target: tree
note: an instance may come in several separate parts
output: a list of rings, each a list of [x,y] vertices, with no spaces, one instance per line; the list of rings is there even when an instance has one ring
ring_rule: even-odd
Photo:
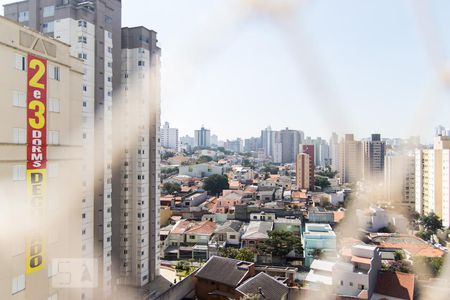
[[[274,175],[278,174],[279,170],[279,168],[275,166],[271,165],[265,165],[262,169],[261,171],[267,173],[273,174]]]
[[[378,230],[379,233],[393,233],[397,232],[397,230],[396,226],[391,223],[388,223],[388,225],[379,229]]]
[[[228,189],[229,187],[228,179],[226,175],[213,174],[205,179],[204,182],[203,188],[207,191],[209,195],[217,195],[221,194],[224,189]]]
[[[319,204],[320,206],[326,208],[324,207],[329,207],[331,204],[329,198],[325,196],[321,196],[320,199]]]
[[[199,157],[196,162],[197,162],[197,164],[205,163],[209,162],[213,160],[212,157],[204,155],[203,155]]]
[[[419,256],[413,258],[413,263],[416,270],[416,273],[419,272],[426,275],[436,277],[440,275],[442,268],[444,264],[444,257],[427,257]]]
[[[238,249],[231,247],[222,247],[224,248],[219,248],[218,252],[219,256],[229,258],[236,259],[236,257],[238,254]]]
[[[298,255],[303,252],[303,249],[301,239],[299,235],[292,232],[275,230],[268,233],[269,238],[262,243],[258,245],[258,250],[264,253],[269,254],[273,256],[284,257],[289,253],[294,250],[296,255]]]
[[[237,255],[236,254],[236,259],[241,261],[254,262],[255,253],[250,249],[248,248],[241,248],[240,250],[239,248]]]
[[[316,176],[315,179],[315,185],[321,187],[323,189],[330,186],[331,185],[327,177]]]
[[[413,273],[413,270],[412,265],[409,261],[405,260],[398,260],[400,261],[396,261],[385,263],[382,264],[382,270],[385,271],[394,272]]]
[[[320,259],[323,253],[322,254],[322,249],[314,249],[313,252],[313,257],[316,259]]]
[[[165,152],[161,154],[161,159],[166,160],[169,158],[173,157],[174,155],[175,157],[175,153],[174,152],[166,151]]]
[[[424,226],[425,230],[433,232],[435,235],[437,231],[443,228],[442,221],[435,213],[430,213],[430,214],[422,216],[420,219],[420,224]]]
[[[396,250],[394,253],[394,259],[395,261],[399,261],[405,259],[405,255],[403,250]]]
[[[328,177],[329,178],[333,178],[337,175],[337,171],[332,171],[330,167],[328,167],[324,170],[318,171],[315,173],[320,176]]]
[[[179,193],[181,190],[181,188],[179,184],[177,183],[167,182],[163,184],[163,189],[166,193],[171,194],[176,193],[174,192]]]

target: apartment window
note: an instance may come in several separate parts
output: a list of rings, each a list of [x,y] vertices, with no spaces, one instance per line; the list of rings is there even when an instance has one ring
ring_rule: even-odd
[[[112,53],[112,47],[108,47],[107,49],[108,53]]]
[[[13,143],[18,144],[25,144],[26,142],[26,130],[23,128],[13,128]]]
[[[129,228],[128,227],[128,225],[126,224],[122,227],[125,229]]]
[[[51,79],[58,80],[59,82],[60,78],[60,68],[57,66],[52,66],[51,69],[52,71],[50,72],[51,78]]]
[[[12,283],[12,290],[11,294],[13,295],[25,289],[25,275],[23,274],[13,278]]]
[[[26,94],[23,92],[17,91],[13,91],[13,105],[17,107],[26,107]]]
[[[81,43],[87,44],[87,37],[85,36],[79,36],[78,38],[78,42]]]
[[[22,55],[18,54],[16,54],[16,57],[15,66],[17,70],[25,71],[26,69],[26,57]]]
[[[112,68],[112,62],[107,62],[107,64],[108,68]]]
[[[87,92],[87,86],[85,85],[83,85],[83,91],[86,92]]]
[[[48,139],[47,143],[53,145],[58,145],[59,143],[59,131],[55,131],[49,130],[48,133]]]
[[[111,24],[112,22],[112,17],[111,17],[107,15],[105,15],[105,23],[107,24]]]
[[[107,37],[110,39],[112,39],[112,32],[107,31],[109,32],[107,32]]]
[[[43,8],[43,17],[49,17],[54,16],[55,10],[55,6],[53,5],[49,6],[47,6]]]
[[[13,180],[16,181],[24,181],[26,178],[26,166],[24,165],[17,165],[13,166]]]
[[[54,23],[52,20],[51,22],[47,22],[42,24],[42,31],[45,33],[49,33],[54,32]]]
[[[124,191],[128,191],[128,187],[124,187]]]
[[[80,59],[87,60],[87,54],[85,53],[78,53],[78,58]]]
[[[18,21],[20,22],[24,22],[29,21],[29,11],[21,11],[23,12],[19,12]]]
[[[353,282],[349,282],[349,286],[353,287],[351,286],[353,286]]]
[[[360,290],[364,290],[365,288],[366,287],[362,284],[358,284],[358,289]]]
[[[125,73],[124,76],[124,78],[128,78],[128,73]]]
[[[47,167],[48,177],[51,178],[55,178],[57,177],[59,172],[58,171],[58,164],[56,163],[48,163]]]
[[[87,28],[87,21],[83,20],[79,20],[78,22],[78,26],[80,27]]]
[[[139,60],[138,62],[138,66],[145,66],[145,61]]]
[[[110,77],[107,77],[107,81],[110,82],[112,82],[112,77],[108,76]]]
[[[58,298],[57,293],[56,293],[52,294],[52,295],[48,297],[48,300],[58,300]]]
[[[49,99],[48,108],[50,112],[60,112],[60,100],[56,98],[51,98]]]
[[[195,239],[195,235],[191,235],[190,234],[189,239]]]

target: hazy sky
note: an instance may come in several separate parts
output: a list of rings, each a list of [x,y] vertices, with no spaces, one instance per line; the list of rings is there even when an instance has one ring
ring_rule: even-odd
[[[443,78],[432,67],[436,62],[441,73],[448,64],[446,54],[450,49],[450,1],[351,0],[341,1],[247,0],[159,0],[127,0],[123,2],[123,26],[143,25],[158,32],[159,45],[162,49],[162,122],[169,121],[173,127],[179,128],[181,134],[193,135],[193,131],[203,124],[221,139],[256,136],[269,124],[274,130],[286,127],[303,130],[307,136],[322,136],[328,138],[332,131],[355,133],[359,137],[365,137],[376,131],[387,137],[401,137],[413,134],[431,134],[436,124],[450,125],[450,98],[438,77]],[[418,8],[415,3],[428,3]],[[0,1],[1,5],[13,1]]]

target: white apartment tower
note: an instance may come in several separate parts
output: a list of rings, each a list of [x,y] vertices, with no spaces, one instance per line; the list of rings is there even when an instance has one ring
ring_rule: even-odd
[[[157,45],[156,33],[143,27],[122,28],[122,56],[120,105],[115,108],[115,129],[116,135],[115,146],[118,154],[117,159],[119,163],[115,167],[115,187],[113,198],[114,203],[113,210],[113,244],[114,268],[115,282],[122,285],[142,287],[159,275],[159,187],[160,115],[160,49]]]
[[[170,128],[169,122],[165,122],[163,127],[161,127],[160,136],[161,134],[161,146],[167,148],[172,149],[178,151],[179,149],[179,140],[178,129],[176,128]]]

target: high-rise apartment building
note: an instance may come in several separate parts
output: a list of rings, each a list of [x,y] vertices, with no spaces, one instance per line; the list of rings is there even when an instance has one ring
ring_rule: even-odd
[[[268,157],[272,157],[273,159],[273,152],[274,136],[273,131],[272,131],[270,126],[261,131],[261,143],[263,151],[267,158]]]
[[[212,146],[213,146],[217,147],[219,144],[218,136],[216,134],[212,134],[210,138],[211,147]]]
[[[238,153],[239,153],[243,151],[243,141],[239,138],[235,139],[237,140],[227,140],[224,144],[224,149]]]
[[[88,214],[84,209],[88,204],[83,192],[82,169],[84,155],[82,149],[82,62],[72,55],[68,45],[21,26],[0,16],[0,71],[2,75],[0,81],[0,118],[2,122],[0,129],[0,221],[2,228],[0,233],[0,299],[82,299],[86,294],[78,288],[60,288],[51,282],[57,274],[52,266],[56,259],[81,258],[86,235],[92,236],[92,232],[81,231],[92,217],[92,211]]]
[[[282,163],[295,163],[296,157],[299,152],[299,146],[303,141],[303,133],[296,130],[292,130],[287,128],[280,131],[280,142],[282,145]]]
[[[370,140],[363,142],[363,177],[365,180],[369,180],[373,183],[378,183],[382,182],[384,174],[385,145],[385,142],[381,140],[381,134],[372,134]]]
[[[310,164],[311,156],[306,153],[300,153],[297,155],[296,162],[296,184],[298,189],[305,189],[309,190],[311,187],[311,177]]]
[[[4,15],[9,18],[70,45],[71,54],[83,60],[82,104],[82,124],[83,146],[85,160],[83,167],[84,189],[80,199],[84,204],[82,213],[87,215],[91,219],[83,225],[83,232],[88,232],[83,237],[83,243],[82,247],[85,257],[93,257],[98,258],[100,275],[98,292],[107,297],[111,294],[111,233],[112,161],[112,115],[113,95],[120,83],[120,78],[112,74],[120,74],[121,62],[121,0],[96,0],[92,1],[74,0],[27,0],[9,4],[4,6]]]
[[[314,146],[315,154],[314,159],[314,163],[316,166],[320,166],[324,167],[330,165],[330,148],[328,143],[320,137],[318,137],[311,142]]]
[[[246,152],[250,152],[254,151],[255,152],[261,149],[261,139],[257,137],[251,137],[253,138],[245,139],[244,142],[244,151]]]
[[[343,183],[354,183],[358,181],[362,180],[362,145],[361,141],[354,140],[354,134],[346,134],[340,142],[339,147],[340,145],[339,154],[340,155],[339,162],[340,169],[339,171],[339,175]]]
[[[415,208],[417,212],[425,214],[433,212],[441,218],[445,227],[450,226],[450,212],[449,208],[450,198],[449,192],[450,184],[449,180],[450,178],[450,137],[444,136],[436,136],[434,142],[434,147],[431,149],[417,149],[415,153],[415,190],[416,194],[415,201]]]
[[[180,137],[180,143],[183,144],[191,146],[195,145],[194,144],[194,138],[190,136],[186,135],[182,137]]]
[[[202,126],[200,130],[195,130],[194,135],[194,147],[210,147],[211,145],[211,133],[209,129],[206,129]]]
[[[391,151],[386,153],[385,159],[384,176],[384,183],[386,194],[385,201],[391,205],[408,207],[414,210],[415,206],[415,158],[414,153],[408,152],[395,152]]]
[[[120,74],[121,82],[120,97],[121,103],[114,108],[115,129],[115,148],[117,152],[117,163],[114,167],[115,188],[113,192],[113,249],[115,282],[121,285],[128,285],[142,287],[159,275],[159,198],[160,192],[159,188],[160,180],[159,176],[160,126],[160,49],[157,45],[156,33],[143,27],[122,28],[122,66]]]
[[[161,146],[166,148],[173,149],[178,151],[179,147],[179,143],[178,130],[177,128],[170,128],[169,122],[165,122],[163,127],[161,127],[160,136],[161,134]]]
[[[309,189],[313,191],[314,190],[315,182],[314,172],[315,170],[315,162],[314,164],[315,158],[315,146],[313,145],[309,145],[304,144],[300,145],[300,153],[303,153],[308,155],[308,170],[309,184],[308,189]],[[298,157],[297,155],[297,159],[298,161]]]
[[[339,171],[340,169],[339,161],[340,157],[339,151],[340,151],[338,135],[337,134],[333,132],[329,142],[329,147],[330,159],[331,163],[330,164],[332,170],[335,171]]]

